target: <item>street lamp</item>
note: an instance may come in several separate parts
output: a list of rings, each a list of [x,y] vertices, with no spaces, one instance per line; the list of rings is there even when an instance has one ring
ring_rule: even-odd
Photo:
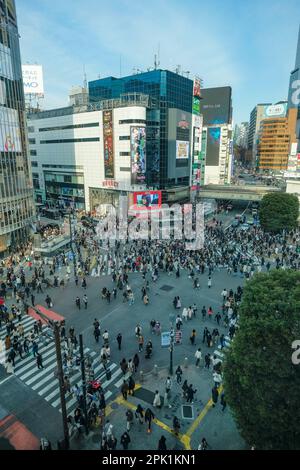
[[[74,276],[75,279],[77,276],[76,260],[75,253],[73,246],[73,233],[72,229],[71,212],[71,207],[70,210],[68,214],[69,220],[70,238],[70,243],[73,260]]]
[[[170,364],[169,371],[170,375],[173,375],[173,356],[174,338],[174,332],[173,327],[170,332]]]

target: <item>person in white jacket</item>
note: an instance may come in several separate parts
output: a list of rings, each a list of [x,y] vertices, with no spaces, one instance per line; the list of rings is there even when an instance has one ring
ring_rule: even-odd
[[[196,367],[199,367],[200,362],[202,358],[202,354],[201,349],[200,347],[195,353],[196,363]]]

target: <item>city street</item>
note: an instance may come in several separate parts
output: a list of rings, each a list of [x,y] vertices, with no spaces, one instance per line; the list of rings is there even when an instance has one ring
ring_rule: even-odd
[[[67,287],[51,288],[47,290],[53,302],[52,310],[66,319],[66,330],[73,326],[77,334],[83,333],[85,353],[91,355],[96,376],[101,381],[108,407],[107,412],[116,429],[116,438],[125,431],[126,424],[125,413],[126,407],[140,404],[146,408],[152,405],[155,389],[164,397],[164,383],[169,373],[170,354],[169,347],[161,347],[161,336],[151,333],[150,323],[151,319],[161,322],[161,333],[170,331],[170,323],[183,308],[195,304],[198,310],[196,316],[182,325],[182,344],[175,344],[173,356],[174,372],[179,364],[183,370],[183,380],[187,379],[197,391],[190,416],[186,419],[182,415],[184,402],[180,385],[176,385],[175,374],[172,378],[171,409],[154,411],[158,421],[154,426],[153,434],[142,439],[138,429],[132,429],[132,448],[155,448],[159,433],[167,434],[172,448],[196,448],[204,436],[214,449],[240,449],[245,447],[235,427],[229,410],[221,411],[221,404],[215,409],[211,409],[212,370],[204,369],[204,355],[208,352],[222,358],[222,353],[217,345],[209,349],[202,341],[204,326],[213,330],[217,325],[214,319],[202,320],[201,309],[212,307],[214,314],[222,310],[222,298],[221,293],[224,288],[234,290],[243,283],[243,278],[228,275],[225,269],[219,269],[212,276],[212,288],[207,287],[208,273],[199,276],[200,289],[193,289],[193,284],[186,270],[181,270],[179,280],[172,274],[160,273],[158,281],[153,283],[150,276],[149,305],[143,305],[141,289],[144,282],[141,273],[129,273],[129,282],[135,296],[135,302],[131,306],[123,302],[122,291],[118,291],[117,298],[108,303],[101,295],[102,287],[113,289],[112,277],[107,275],[98,277],[87,276],[87,289],[76,286],[72,277]],[[43,357],[44,370],[37,370],[35,358],[16,359],[15,375],[7,377],[1,366],[0,390],[3,406],[8,414],[12,413],[38,438],[46,435],[53,443],[62,438],[62,431],[58,382],[55,377],[56,363],[55,349],[53,341],[38,348]],[[126,402],[121,398],[120,389],[124,378],[119,363],[125,357],[127,361],[139,351],[134,327],[141,325],[145,345],[150,338],[153,344],[153,353],[151,359],[145,359],[145,352],[141,351],[139,370],[134,376],[138,389],[135,397]],[[96,343],[93,333],[93,322],[95,318],[99,320],[102,334],[106,329],[109,333],[111,349],[110,363],[111,379],[107,380],[100,359],[101,341]],[[78,448],[100,448],[96,430],[88,439],[73,440],[71,446]],[[181,423],[181,437],[177,439],[171,432],[173,417],[175,413]],[[31,316],[24,316],[22,320],[26,332],[30,332],[35,321]],[[76,398],[67,393],[67,409],[70,414],[76,407]],[[82,304],[79,311],[75,304],[75,297],[88,297],[87,310]],[[195,352],[200,346],[202,350],[202,358],[200,369],[195,366]],[[45,306],[46,292],[36,294],[35,304]],[[70,376],[71,384],[80,383],[80,369]],[[218,217],[227,225],[230,223],[236,212]],[[172,303],[175,296],[180,296],[182,308],[177,312]],[[222,322],[218,331],[226,335],[226,345],[231,341]],[[120,332],[123,338],[121,351],[118,351],[116,337]],[[193,329],[197,330],[195,344],[191,344],[189,339]],[[4,340],[5,326],[1,326],[1,335]],[[18,399],[25,396],[27,401]]]

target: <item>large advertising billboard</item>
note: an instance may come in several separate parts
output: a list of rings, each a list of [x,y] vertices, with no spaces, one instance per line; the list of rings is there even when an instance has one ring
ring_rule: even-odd
[[[43,74],[42,65],[22,65],[22,70],[24,90],[25,95],[29,94],[40,95],[44,95]]]
[[[198,117],[200,114],[200,99],[198,97],[194,97],[193,100],[193,114],[197,115]]]
[[[211,127],[213,128],[208,128],[207,143],[206,156],[206,165],[209,166],[218,166],[219,164],[220,141],[221,133],[221,128],[219,127]]]
[[[194,81],[193,92],[193,96],[196,97],[201,98],[201,82],[200,78],[196,77],[195,77]]]
[[[130,130],[131,152],[131,184],[145,184],[146,178],[146,127],[139,127],[131,126]]]
[[[148,209],[153,208],[158,209],[161,205],[162,195],[161,191],[144,191],[142,192],[135,192],[133,198],[135,206],[136,204],[137,209],[147,208]]]
[[[113,141],[113,116],[112,109],[108,111],[103,111],[103,131],[104,153],[104,175],[105,179],[114,179],[114,164]]]
[[[212,125],[225,124],[231,122],[231,94],[232,92],[231,87],[222,87],[218,88],[202,89],[201,113],[203,116],[203,126]]]
[[[277,117],[285,117],[287,113],[287,103],[279,103],[281,104],[273,105],[269,105],[264,107],[264,118]]]
[[[181,141],[177,140],[176,143],[176,159],[188,159],[189,157],[189,147],[190,145],[188,141]]]
[[[7,108],[0,105],[0,152],[21,152],[22,150],[20,131],[19,120],[18,112],[14,109]]]

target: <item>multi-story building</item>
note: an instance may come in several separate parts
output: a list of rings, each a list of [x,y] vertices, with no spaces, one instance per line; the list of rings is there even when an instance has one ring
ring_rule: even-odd
[[[247,122],[243,122],[239,125],[236,125],[234,131],[234,136],[233,141],[235,146],[236,145],[243,148],[247,148],[248,144],[248,139],[249,123]]]
[[[248,151],[251,155],[250,159],[252,162],[252,166],[255,166],[256,162],[257,149],[257,145],[258,133],[260,128],[260,124],[264,116],[265,107],[271,105],[271,103],[260,103],[255,106],[250,115],[250,118],[248,134]]]
[[[165,201],[176,199],[181,199],[188,196],[191,176],[191,157],[193,145],[192,113],[194,105],[193,94],[193,80],[167,70],[160,69],[119,78],[109,77],[89,82],[89,98],[91,103],[107,99],[119,99],[123,94],[134,93],[142,93],[153,98],[156,103],[155,107],[148,111],[146,118],[149,123],[154,122],[155,127],[150,131],[159,135],[159,146],[155,148],[155,142],[153,141],[154,147],[148,150],[147,175],[148,184],[164,190],[163,197]]]
[[[61,204],[74,205],[78,208],[93,210],[101,204],[111,203],[118,207],[120,195],[127,195],[129,203],[133,203],[135,193],[148,190],[160,190],[156,181],[150,182],[154,170],[159,171],[160,123],[157,113],[157,101],[147,95],[139,93],[123,94],[119,99],[104,100],[87,106],[71,107],[40,112],[28,116],[28,129],[33,172],[33,180],[37,202],[51,201]],[[191,149],[198,150],[200,134],[201,118],[172,108],[169,113],[168,128],[168,144],[171,148],[168,169],[169,175],[176,171],[178,162],[184,161],[183,169],[191,167]],[[173,202],[189,198],[189,175],[187,188],[181,186],[161,191],[164,202]]]
[[[267,106],[265,110],[265,117],[261,122],[258,138],[257,153],[257,166],[259,170],[286,171],[288,166],[288,160],[290,153],[292,144],[296,142],[296,131],[297,109],[291,109],[287,111],[287,103],[283,103],[272,106]]]
[[[288,107],[290,109],[297,109],[296,137],[298,142],[298,152],[300,152],[300,27],[299,29],[298,42],[296,55],[295,68],[291,73],[289,90]]]
[[[34,212],[33,192],[30,163],[28,157],[28,145],[26,131],[26,118],[19,44],[19,39],[15,4],[14,0],[1,0],[0,5],[0,251],[2,255],[10,249],[26,240],[30,233],[30,225],[33,220]]]
[[[230,183],[233,154],[232,125],[232,99],[231,97],[232,91],[230,87],[219,87],[219,88],[202,89],[201,112],[203,116],[203,126],[201,156],[202,160],[205,166],[204,184],[223,184]]]

